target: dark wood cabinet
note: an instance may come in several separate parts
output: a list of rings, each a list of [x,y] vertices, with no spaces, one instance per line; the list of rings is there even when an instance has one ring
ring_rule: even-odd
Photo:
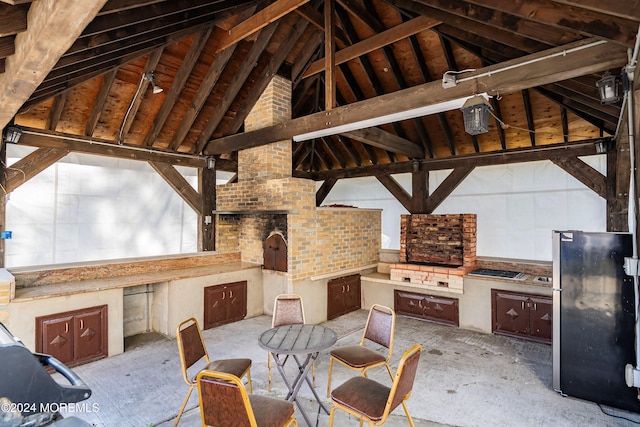
[[[511,336],[551,344],[552,340],[552,297],[492,289],[492,331],[497,334]]]
[[[103,305],[85,309],[55,314],[36,318],[36,352],[48,354],[56,358],[69,366],[74,366],[107,357],[108,353],[107,310],[107,305]]]
[[[327,320],[333,319],[350,312],[361,308],[361,286],[360,275],[357,274],[329,280],[327,286],[328,295],[327,306]]]
[[[441,297],[413,292],[409,292],[395,289],[394,292],[394,309],[397,314],[409,316],[443,324],[457,326],[459,325],[459,308],[458,299],[453,298]]]
[[[213,327],[243,319],[247,313],[247,281],[236,282],[211,286],[204,288],[204,329],[208,329]]]

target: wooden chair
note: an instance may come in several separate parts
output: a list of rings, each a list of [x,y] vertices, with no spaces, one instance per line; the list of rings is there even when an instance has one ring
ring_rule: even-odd
[[[243,358],[231,359],[210,360],[197,320],[192,317],[180,323],[177,328],[177,342],[180,356],[183,378],[189,389],[175,421],[174,426],[177,426],[183,413],[193,389],[196,385],[196,377],[199,370],[207,369],[229,373],[241,378],[246,375],[248,384],[249,392],[252,390],[250,371],[252,360]]]
[[[294,410],[293,403],[285,400],[260,395],[248,394],[242,381],[236,376],[226,373],[207,370],[203,370],[198,374],[197,379],[202,426],[236,426],[240,427],[245,426],[257,427],[258,426],[271,427],[298,426],[297,421],[294,416]]]
[[[362,338],[359,345],[340,347],[334,349],[330,352],[330,356],[327,391],[327,397],[330,397],[333,364],[334,360],[351,369],[361,371],[365,378],[369,369],[380,366],[385,366],[392,380],[393,376],[389,363],[392,353],[395,324],[395,313],[393,309],[382,305],[374,304],[370,309]],[[387,349],[387,355],[365,346],[366,341],[370,341],[379,344]]]
[[[301,296],[298,294],[280,294],[275,298],[272,319],[272,328],[277,326],[299,324],[305,324],[305,318],[303,304]],[[267,354],[268,360],[268,391],[271,391],[272,387],[272,360],[271,353]],[[312,364],[312,383],[315,388],[315,364]]]
[[[379,426],[386,422],[388,416],[398,405],[402,405],[410,426],[415,427],[406,404],[411,394],[422,350],[422,345],[416,344],[403,354],[391,388],[366,377],[358,376],[350,379],[331,392],[331,398],[334,405],[330,413],[329,426],[333,426],[335,411],[339,409],[358,418],[360,422],[360,427],[365,420],[370,426]]]

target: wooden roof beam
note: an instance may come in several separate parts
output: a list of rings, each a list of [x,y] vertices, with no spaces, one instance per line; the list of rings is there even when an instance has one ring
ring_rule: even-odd
[[[63,54],[91,21],[106,2],[106,0],[84,0],[80,2],[73,0],[40,0],[30,5],[28,20],[28,28],[16,36],[16,53],[7,59],[5,72],[0,77],[0,85],[3,89],[0,93],[0,104],[2,108],[0,112],[0,128],[4,128],[15,115]]]
[[[387,150],[393,152],[405,154],[412,158],[424,158],[424,151],[417,145],[410,141],[390,133],[386,132],[381,129],[375,127],[341,133],[347,137],[359,141],[363,143]]]
[[[398,25],[388,30],[370,37],[336,52],[335,61],[337,65],[341,64],[393,43],[404,39],[415,34],[431,28],[441,22],[422,16],[420,16],[411,20]],[[313,62],[301,78],[305,78],[317,73],[324,71],[324,60],[321,60]]]
[[[227,36],[218,46],[218,52],[232,45],[276,21],[285,15],[301,6],[310,0],[278,0],[247,19],[241,22],[229,30]]]
[[[197,33],[194,38],[174,78],[171,86],[168,90],[161,106],[154,118],[152,127],[147,134],[142,145],[149,146],[153,146],[175,104],[196,64],[199,57],[205,47],[213,28],[209,27]]]
[[[627,63],[627,52],[623,47],[600,40],[587,39],[476,70],[460,75],[457,86],[445,89],[439,80],[336,108],[329,112],[316,113],[250,132],[221,138],[213,141],[208,147],[206,154],[219,154],[262,145],[314,131],[320,131],[340,133],[338,126],[356,123],[406,111],[466,97],[485,91],[491,95],[515,93],[520,90],[622,66]]]

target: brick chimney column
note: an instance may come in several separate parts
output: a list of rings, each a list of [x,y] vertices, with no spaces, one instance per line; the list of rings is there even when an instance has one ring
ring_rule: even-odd
[[[291,140],[285,140],[250,149],[242,150],[238,153],[238,181],[248,180],[253,181],[264,181],[268,179],[275,179],[291,177],[292,163],[292,145]],[[289,80],[279,75],[275,75],[245,120],[245,131],[247,132],[291,120],[291,98],[292,86]]]

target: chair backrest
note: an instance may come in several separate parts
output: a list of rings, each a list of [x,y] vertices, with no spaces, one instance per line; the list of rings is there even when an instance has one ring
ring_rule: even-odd
[[[422,352],[422,345],[416,344],[405,352],[399,364],[387,403],[384,415],[386,417],[390,413],[405,400],[408,399],[412,391],[418,367],[418,363]]]
[[[192,382],[188,373],[188,370],[204,357],[206,363],[209,363],[209,358],[197,320],[192,317],[182,322],[178,325],[176,334],[184,380],[187,384],[191,384]]]
[[[272,321],[272,327],[283,326],[281,325],[303,324],[305,323],[304,310],[301,296],[297,294],[281,294],[275,297]]]
[[[389,349],[389,359],[391,356],[394,336],[395,322],[395,314],[394,310],[388,307],[377,304],[374,304],[370,309],[361,344],[364,344],[366,338]]]
[[[202,421],[202,425],[213,426],[225,426],[252,427],[257,425],[245,386],[239,378],[231,374],[207,370],[202,370],[197,377],[197,382],[199,394],[199,402]]]

